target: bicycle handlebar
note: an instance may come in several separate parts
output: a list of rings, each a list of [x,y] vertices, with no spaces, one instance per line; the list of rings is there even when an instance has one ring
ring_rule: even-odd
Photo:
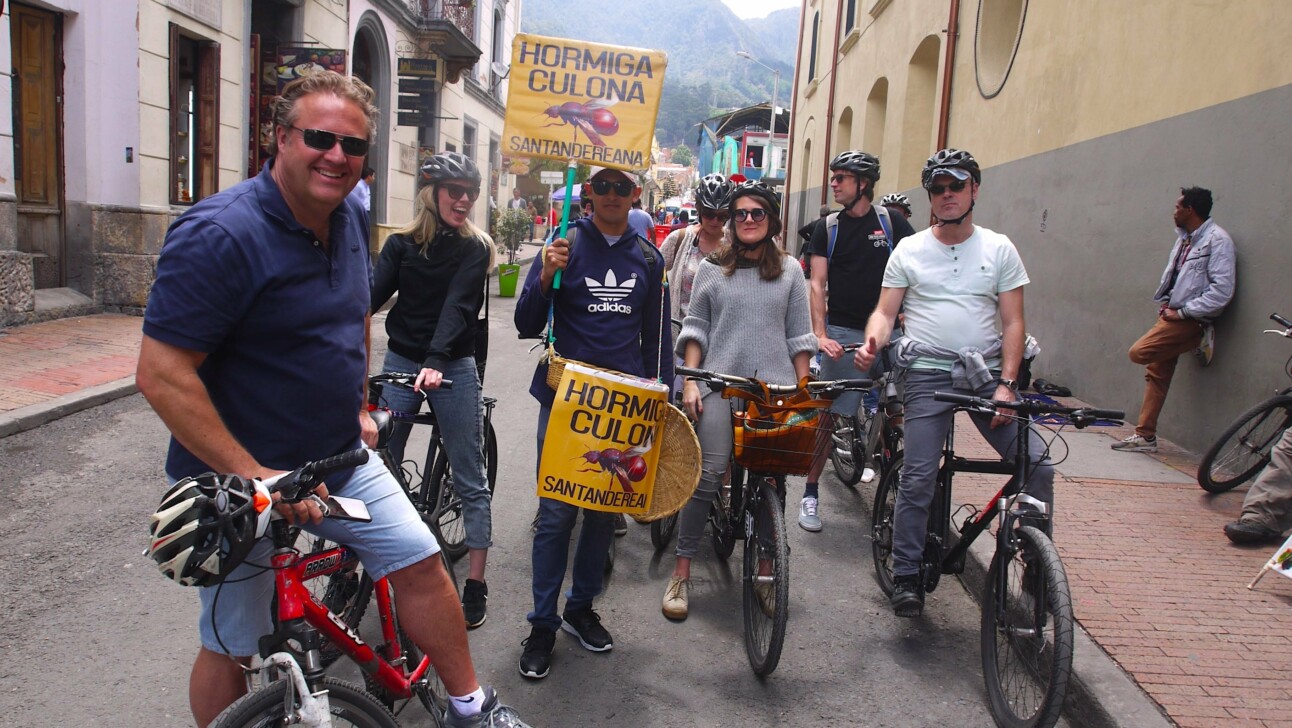
[[[993,400],[970,395],[939,391],[934,393],[934,400],[952,403],[969,410],[993,416],[999,408],[1013,410],[1021,415],[1054,414],[1067,416],[1078,429],[1083,428],[1099,420],[1125,420],[1125,411],[1087,407],[1076,408],[1032,400],[1022,400],[1014,402]]]
[[[418,373],[389,372],[370,376],[368,382],[375,383],[389,382],[409,389],[413,389]],[[453,380],[445,378],[440,381],[440,388],[447,389],[451,389],[453,384]]]
[[[1292,329],[1292,322],[1275,312],[1271,314],[1269,318],[1275,321],[1287,329]]]
[[[369,451],[363,447],[305,464],[291,472],[261,481],[270,493],[279,492],[282,496],[282,501],[287,503],[298,502],[310,496],[327,475],[359,466],[369,461]]]
[[[781,385],[766,383],[757,379],[719,373],[701,369],[680,366],[675,368],[676,373],[687,378],[706,382],[715,392],[728,386],[751,391],[759,391],[765,385],[770,394],[793,394],[801,390],[799,385]],[[837,395],[845,391],[867,391],[874,385],[872,380],[863,378],[833,380],[809,381],[803,389],[811,393],[827,396]]]

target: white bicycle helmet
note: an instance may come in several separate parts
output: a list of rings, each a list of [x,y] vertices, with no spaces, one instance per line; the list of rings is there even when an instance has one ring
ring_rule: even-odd
[[[269,495],[262,490],[258,493],[255,484],[237,476],[206,473],[179,481],[167,491],[156,511],[150,518],[148,555],[157,563],[162,574],[184,586],[208,586],[220,583],[245,560],[258,537],[264,534],[271,513]]]
[[[880,204],[884,206],[896,206],[902,208],[908,216],[913,213],[910,201],[906,195],[898,193],[891,193],[881,197]]]

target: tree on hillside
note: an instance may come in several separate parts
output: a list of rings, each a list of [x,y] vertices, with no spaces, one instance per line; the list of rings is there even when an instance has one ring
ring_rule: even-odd
[[[672,163],[684,166],[692,166],[694,162],[694,156],[690,148],[684,145],[679,145],[672,150],[671,161]]]

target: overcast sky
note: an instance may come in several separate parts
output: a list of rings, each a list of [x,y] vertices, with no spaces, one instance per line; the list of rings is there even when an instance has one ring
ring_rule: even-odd
[[[742,19],[759,18],[765,17],[773,11],[785,8],[800,7],[801,3],[797,0],[723,0],[724,4],[736,15]]]

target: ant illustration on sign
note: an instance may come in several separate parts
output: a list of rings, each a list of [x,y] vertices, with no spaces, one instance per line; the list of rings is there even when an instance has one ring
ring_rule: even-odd
[[[650,450],[649,440],[645,445],[624,450],[612,447],[599,450],[591,450],[578,457],[595,466],[580,470],[580,472],[604,472],[611,476],[613,484],[616,480],[625,493],[635,493],[629,482],[639,482],[646,476],[648,467],[642,454]]]
[[[582,131],[594,146],[604,147],[606,144],[601,137],[614,135],[619,130],[619,121],[608,108],[618,103],[618,98],[612,95],[610,98],[596,99],[583,103],[571,101],[549,107],[541,113],[556,120],[544,126],[571,125],[574,129],[574,137],[577,141],[578,131]]]

